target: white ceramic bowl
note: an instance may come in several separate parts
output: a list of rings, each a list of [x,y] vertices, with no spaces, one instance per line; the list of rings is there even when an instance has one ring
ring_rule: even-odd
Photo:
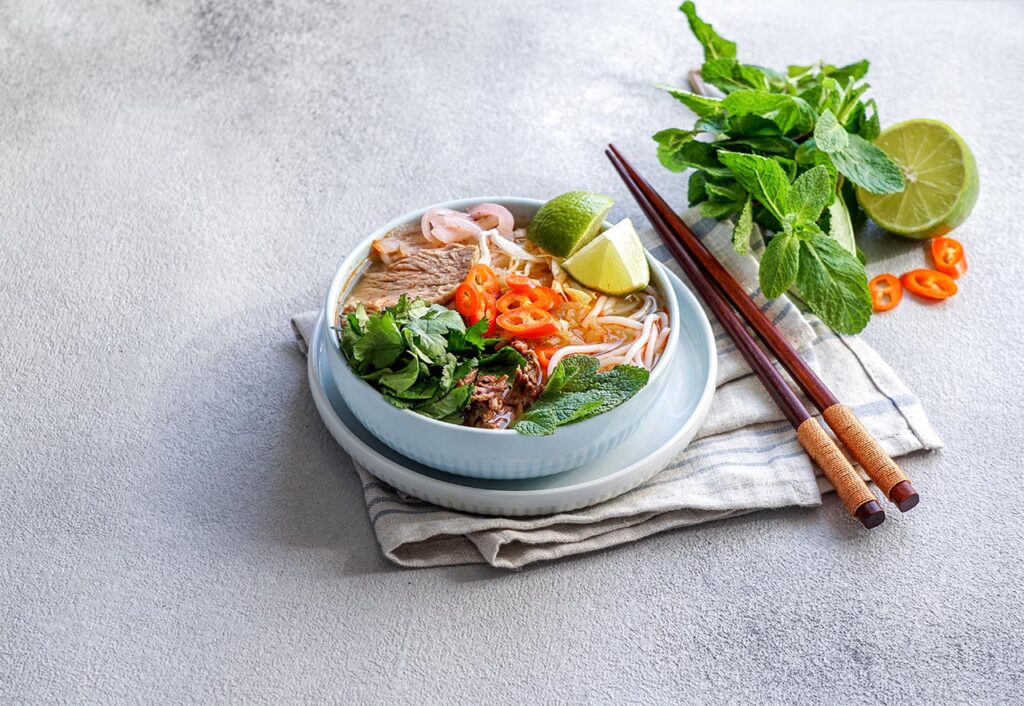
[[[442,422],[390,405],[377,390],[353,373],[339,347],[336,335],[329,335],[328,361],[337,386],[346,403],[358,419],[374,436],[403,455],[434,468],[465,476],[494,479],[519,479],[548,475],[572,469],[594,460],[630,437],[644,421],[652,408],[652,402],[662,391],[678,347],[679,327],[672,325],[663,355],[651,374],[648,384],[627,402],[610,411],[583,421],[560,427],[550,436],[528,437],[511,430],[487,430]],[[325,321],[337,326],[339,302],[349,286],[351,276],[368,255],[372,242],[398,226],[418,221],[429,208],[448,208],[461,211],[479,203],[498,203],[509,209],[519,224],[530,219],[543,204],[542,200],[508,197],[489,197],[457,200],[426,207],[399,217],[386,224],[362,241],[341,264],[330,286],[325,303]],[[648,254],[653,284],[660,291],[672,324],[679,320],[678,301],[661,264]]]

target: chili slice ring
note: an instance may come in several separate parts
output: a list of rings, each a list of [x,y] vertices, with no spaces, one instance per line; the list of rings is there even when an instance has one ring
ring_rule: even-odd
[[[916,269],[902,275],[901,282],[906,289],[915,294],[922,297],[935,300],[941,300],[955,295],[958,290],[956,283],[947,275],[937,271],[928,269]]]
[[[496,299],[500,291],[500,284],[497,276],[491,268],[484,264],[477,264],[472,267],[466,277],[466,282],[472,285],[479,291]]]
[[[502,313],[508,313],[517,309],[525,307],[532,306],[534,303],[530,296],[524,292],[508,291],[497,300],[497,309]]]
[[[966,272],[968,268],[962,245],[955,239],[948,237],[939,237],[931,240],[931,252],[934,265],[936,270],[954,279],[958,278]]]
[[[869,283],[869,288],[874,312],[881,312],[888,311],[894,308],[900,303],[903,293],[903,287],[899,279],[894,275],[887,273],[872,278]]]
[[[528,338],[547,336],[558,332],[552,314],[535,306],[525,306],[497,316],[497,325],[515,337]]]

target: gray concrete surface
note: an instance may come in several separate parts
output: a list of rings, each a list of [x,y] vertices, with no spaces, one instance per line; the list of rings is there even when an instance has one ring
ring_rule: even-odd
[[[375,545],[349,461],[323,429],[306,390],[304,363],[289,340],[288,315],[316,305],[347,246],[387,218],[426,203],[478,194],[551,195],[579,187],[618,196],[618,215],[643,220],[600,152],[612,138],[682,205],[682,181],[656,168],[649,133],[688,121],[684,110],[649,86],[655,80],[679,81],[700,56],[672,2],[331,3],[312,0],[77,2],[7,0],[0,10],[0,702],[339,701],[353,703],[669,702],[1020,702],[1022,695],[1022,320],[1022,47],[1023,4],[989,2],[703,3],[705,12],[757,63],[869,57],[884,122],[929,115],[953,124],[975,149],[984,185],[974,217],[960,230],[972,267],[956,300],[932,307],[909,300],[865,333],[921,396],[948,448],[905,463],[925,498],[918,509],[869,534],[856,529],[831,498],[821,510],[769,513],[665,535],[620,549],[510,574],[475,567],[406,572],[386,564]],[[874,273],[923,265],[920,246],[869,233],[862,241]]]

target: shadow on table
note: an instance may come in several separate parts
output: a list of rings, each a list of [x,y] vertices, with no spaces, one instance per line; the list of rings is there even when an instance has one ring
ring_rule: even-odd
[[[310,553],[343,574],[362,574],[397,570],[383,558],[367,517],[360,485],[349,457],[325,430],[309,394],[305,360],[283,331],[275,338],[252,331],[241,322],[259,320],[235,315],[197,333],[173,375],[158,386],[171,394],[154,402],[156,426],[154,445],[162,460],[149,497],[163,520],[215,554],[236,552],[275,564],[310,561]],[[238,345],[247,340],[258,343]]]

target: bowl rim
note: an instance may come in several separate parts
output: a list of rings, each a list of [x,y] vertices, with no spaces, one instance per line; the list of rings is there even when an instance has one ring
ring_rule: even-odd
[[[420,220],[426,211],[437,208],[448,208],[454,210],[464,210],[473,205],[484,203],[510,204],[537,210],[548,200],[525,197],[485,196],[456,199],[419,208],[392,219],[358,242],[340,262],[331,281],[322,312],[325,320],[325,335],[329,342],[331,354],[339,356],[347,366],[348,362],[341,350],[333,328],[342,292],[351,274],[344,271],[351,269],[346,267],[357,254],[368,250],[372,242],[397,227]],[[514,429],[489,429],[452,424],[416,413],[410,410],[393,407],[394,411],[415,418],[418,423],[426,422],[452,433],[485,434],[489,439],[499,435],[526,438]],[[645,249],[649,264],[658,281],[658,285],[668,305],[670,320],[678,322],[679,316],[677,296],[666,274],[666,267]],[[672,367],[669,363],[678,348],[679,326],[672,326],[666,344],[665,353],[651,372],[647,386],[664,376],[664,371]],[[551,436],[558,436],[559,432],[570,427],[578,429],[590,422],[605,418],[626,406],[638,397],[635,395],[620,406],[602,414],[567,426],[557,428]],[[357,376],[348,368],[349,373],[379,396],[379,391]],[[601,225],[603,229],[610,228],[612,224],[606,221]]]

